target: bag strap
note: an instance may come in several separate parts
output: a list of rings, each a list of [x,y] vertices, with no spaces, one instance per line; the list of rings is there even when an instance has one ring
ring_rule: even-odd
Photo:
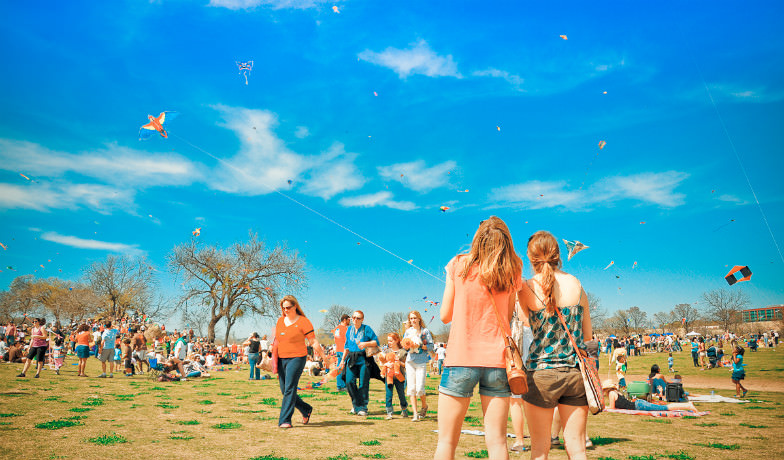
[[[503,334],[511,337],[511,331],[508,324],[504,324],[504,323],[501,319],[500,313],[497,306],[491,288],[487,287],[488,292],[491,298],[492,305],[493,305],[500,328]]]

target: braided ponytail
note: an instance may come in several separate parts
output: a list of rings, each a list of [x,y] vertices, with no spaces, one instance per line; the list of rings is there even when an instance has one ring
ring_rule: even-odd
[[[545,231],[538,231],[529,238],[528,247],[528,256],[531,262],[534,272],[541,275],[541,280],[539,284],[544,292],[544,303],[546,308],[546,312],[550,315],[555,314],[556,304],[553,294],[553,289],[555,281],[554,271],[561,268],[560,250],[557,242],[553,235]]]

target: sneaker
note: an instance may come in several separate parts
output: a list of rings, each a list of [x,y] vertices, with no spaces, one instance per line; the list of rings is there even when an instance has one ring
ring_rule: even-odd
[[[386,416],[386,420],[392,420],[393,418],[393,417],[392,413],[388,413]]]
[[[360,411],[356,414],[363,417],[368,415],[366,411]]]
[[[19,374],[15,377],[22,378],[26,377],[25,373],[21,373]]]
[[[585,443],[585,447],[588,448],[592,448],[594,447],[593,443],[591,439],[586,439]]]
[[[98,376],[96,377],[99,378],[107,378],[107,375],[104,373],[103,373]]]
[[[401,417],[406,418],[410,417],[409,416],[409,413],[406,408],[401,411]]]
[[[113,378],[113,373],[111,373],[106,377],[109,378]]]
[[[355,409],[353,407],[350,411],[350,414],[355,415],[356,413]]]
[[[179,380],[181,381],[187,381],[187,378],[184,377]]]
[[[59,369],[56,369],[55,371],[56,375],[60,375],[60,373]]]
[[[291,423],[284,423],[280,425],[279,424],[279,428],[283,429],[287,429],[292,428],[292,427]]]
[[[560,445],[560,441],[558,437],[554,437],[552,438],[551,439],[551,446],[558,446]]]
[[[34,378],[39,378],[39,374],[35,374]]]
[[[418,422],[420,421],[420,417],[418,413],[415,413],[412,419],[412,422]]]

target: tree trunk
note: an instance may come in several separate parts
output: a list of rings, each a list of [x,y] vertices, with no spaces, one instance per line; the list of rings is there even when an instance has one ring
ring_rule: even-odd
[[[221,317],[213,317],[210,321],[208,325],[208,329],[207,334],[208,343],[214,343],[215,337],[215,328],[220,318]]]

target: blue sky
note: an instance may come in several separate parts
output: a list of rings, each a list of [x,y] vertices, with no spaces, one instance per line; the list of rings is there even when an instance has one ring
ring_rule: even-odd
[[[386,312],[426,307],[419,298],[441,299],[444,264],[467,246],[480,220],[494,214],[506,220],[522,254],[527,236],[541,229],[591,246],[564,265],[611,311],[638,305],[650,314],[700,299],[702,292],[725,287],[726,266],[749,265],[755,275],[742,285],[756,307],[783,302],[784,263],[773,239],[784,245],[784,191],[779,174],[784,168],[784,40],[778,33],[781,3],[667,2],[654,4],[559,2],[323,2],[316,0],[215,0],[211,3],[172,1],[55,4],[45,7],[10,1],[0,5],[4,97],[0,126],[0,199],[1,285],[24,273],[76,279],[82,267],[113,252],[146,256],[159,271],[163,291],[176,296],[178,284],[167,275],[166,255],[200,226],[205,242],[226,246],[256,230],[270,243],[283,242],[306,258],[310,286],[299,298],[319,323],[317,310],[336,303],[364,309],[372,325]],[[164,109],[180,113],[168,126],[171,137],[138,141],[138,128]],[[247,86],[234,61],[254,60]],[[393,256],[307,209],[305,205],[391,252]]]

